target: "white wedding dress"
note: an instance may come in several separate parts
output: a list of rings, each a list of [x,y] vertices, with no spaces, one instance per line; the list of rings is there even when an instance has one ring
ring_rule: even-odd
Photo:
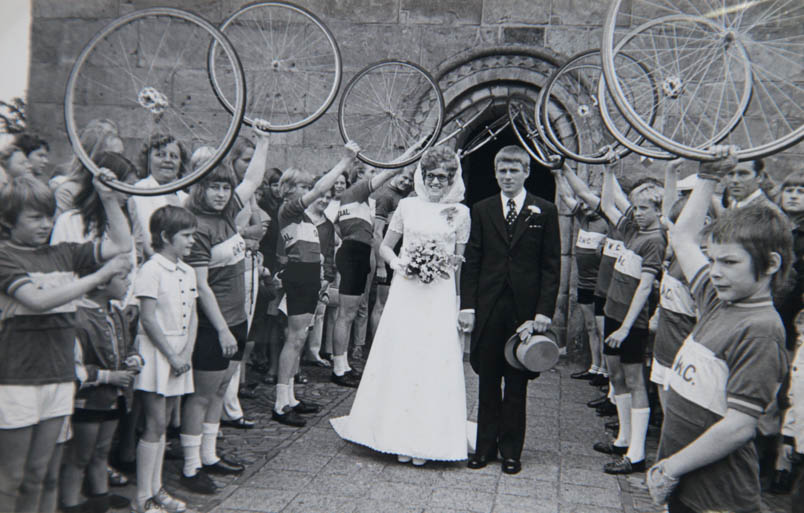
[[[462,344],[457,329],[458,310],[455,275],[424,284],[416,278],[408,278],[395,272],[386,303],[350,414],[330,421],[340,437],[384,453],[398,454],[430,460],[457,461],[467,459],[467,417]],[[387,229],[403,234],[401,258],[404,262],[409,244],[434,239],[450,254],[454,253],[455,244],[468,242],[470,223],[469,208],[459,203],[434,203],[415,196],[401,200]]]

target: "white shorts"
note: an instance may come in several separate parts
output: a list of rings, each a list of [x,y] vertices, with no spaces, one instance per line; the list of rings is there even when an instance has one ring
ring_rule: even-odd
[[[664,366],[657,362],[658,361],[653,357],[651,365],[650,381],[662,387],[666,386],[668,373],[670,372],[670,368]]]
[[[73,413],[75,386],[73,382],[37,385],[0,385],[0,429],[13,429],[31,426],[35,425],[44,420],[52,418],[70,415]]]

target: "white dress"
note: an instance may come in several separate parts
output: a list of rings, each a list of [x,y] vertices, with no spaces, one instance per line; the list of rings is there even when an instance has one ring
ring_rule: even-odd
[[[388,297],[350,414],[330,421],[340,437],[385,453],[399,454],[431,460],[457,461],[467,459],[467,417],[462,346],[457,329],[457,296],[454,276],[424,284],[416,278],[407,278],[397,273],[393,278]],[[459,203],[434,203],[414,197],[401,200],[388,228],[403,235],[402,260],[410,243],[436,239],[450,255],[454,252],[455,243],[467,243],[470,223],[469,208]]]

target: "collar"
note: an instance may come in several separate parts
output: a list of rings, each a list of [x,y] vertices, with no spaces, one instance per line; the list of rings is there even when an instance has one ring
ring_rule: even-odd
[[[526,190],[523,188],[517,195],[512,198],[509,198],[503,194],[505,193],[500,192],[500,196],[502,204],[504,217],[507,213],[508,209],[508,200],[513,198],[517,213],[520,213],[525,203],[526,195]]]
[[[764,194],[761,188],[757,188],[754,192],[744,199],[740,201],[735,202],[733,208],[740,208],[748,205],[760,197]]]
[[[179,270],[186,273],[187,272],[186,265],[180,259],[175,263],[171,261],[159,253],[155,253],[151,258],[164,268],[170,271],[174,271]]]

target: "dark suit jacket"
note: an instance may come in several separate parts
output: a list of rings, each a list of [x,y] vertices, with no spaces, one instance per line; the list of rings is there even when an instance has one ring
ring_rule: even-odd
[[[527,192],[525,202],[515,223],[513,236],[510,245],[508,241],[502,203],[499,194],[476,203],[472,209],[470,238],[465,251],[465,260],[461,272],[461,309],[475,309],[476,317],[471,344],[471,359],[475,368],[476,353],[480,340],[485,342],[481,345],[499,344],[501,352],[505,341],[512,333],[484,333],[484,327],[493,306],[507,286],[512,293],[516,311],[516,317],[519,323],[533,319],[537,313],[553,318],[560,278],[561,251],[557,208],[553,204]]]

